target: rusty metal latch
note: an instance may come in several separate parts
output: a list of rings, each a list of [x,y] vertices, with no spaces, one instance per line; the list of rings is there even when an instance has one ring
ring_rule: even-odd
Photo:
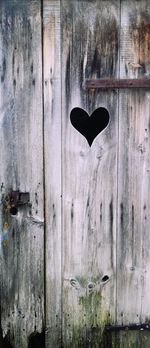
[[[10,194],[10,202],[11,206],[12,204],[16,206],[29,204],[30,200],[30,194],[26,192],[12,191]]]
[[[30,202],[30,194],[26,192],[15,191],[11,191],[10,194],[7,195],[2,198],[3,212],[3,226],[4,230],[7,230],[9,226],[9,216],[12,215],[14,216],[17,215],[19,206],[28,205]]]

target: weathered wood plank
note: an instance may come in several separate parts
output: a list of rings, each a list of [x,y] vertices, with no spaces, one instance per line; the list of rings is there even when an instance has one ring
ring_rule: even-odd
[[[118,207],[119,211],[118,216],[118,225],[119,227],[117,239],[117,313],[118,323],[122,324],[130,323],[147,322],[149,319],[149,311],[150,301],[149,296],[150,258],[148,248],[150,241],[149,230],[150,220],[149,216],[150,202],[149,168],[150,164],[149,154],[150,148],[150,116],[149,112],[150,108],[150,95],[149,91],[141,90],[137,91],[120,91],[119,106],[119,166]],[[149,47],[150,37],[150,3],[147,1],[134,1],[122,0],[121,5],[121,32],[120,37],[121,41],[120,64],[120,78],[142,78],[149,76],[150,72],[150,51]],[[140,63],[141,67],[136,66]],[[145,348],[145,345],[140,346]]]
[[[1,200],[12,190],[18,190],[30,193],[30,200],[31,206],[20,207],[17,215],[13,216],[8,215],[8,228],[4,227],[5,218],[3,212],[3,207],[1,204],[0,235],[0,264],[1,274],[0,278],[1,298],[1,331],[14,348],[26,348],[28,344],[28,338],[31,333],[41,332],[44,325],[44,286],[43,209],[43,150],[42,127],[42,82],[41,29],[41,14],[40,1],[10,0],[0,2],[0,112],[0,158],[1,168],[0,172]],[[1,337],[0,345],[3,346]]]
[[[44,107],[44,130],[45,172],[45,192],[46,210],[45,214],[46,222],[46,239],[45,243],[46,249],[46,347],[61,347],[61,72],[60,49],[61,45],[60,38],[60,1],[44,0],[43,5],[44,33],[43,31],[44,39]]]
[[[63,341],[64,347],[99,347],[102,339],[103,326],[107,323],[115,321],[115,300],[116,254],[116,210],[117,188],[117,155],[118,123],[118,95],[116,91],[102,92],[85,91],[82,87],[86,78],[118,77],[118,42],[119,10],[118,1],[70,1],[62,0],[62,15],[62,158],[63,218],[63,289],[62,293],[63,305]],[[110,122],[108,126],[95,140],[90,149],[85,138],[72,127],[69,116],[72,109],[78,107],[85,109],[89,114],[101,106],[107,108],[110,114]]]

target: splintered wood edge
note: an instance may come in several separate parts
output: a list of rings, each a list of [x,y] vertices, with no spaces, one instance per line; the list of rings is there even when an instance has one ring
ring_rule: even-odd
[[[85,81],[85,88],[88,89],[100,89],[117,88],[119,89],[124,88],[146,88],[150,89],[150,79],[88,79],[86,80]]]

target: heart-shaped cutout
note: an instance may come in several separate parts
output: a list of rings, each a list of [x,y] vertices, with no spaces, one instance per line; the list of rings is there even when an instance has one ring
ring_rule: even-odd
[[[87,112],[81,108],[75,107],[77,108],[72,109],[71,113],[70,114],[70,119],[72,124],[76,130],[77,130],[87,139],[89,146],[91,146],[96,136],[105,129],[109,122],[109,115],[108,111],[104,108],[102,107],[98,108],[89,116]]]

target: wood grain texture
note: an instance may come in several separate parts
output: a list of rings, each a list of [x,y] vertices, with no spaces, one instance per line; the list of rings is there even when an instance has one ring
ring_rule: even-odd
[[[9,216],[9,228],[5,230],[3,224],[4,218],[1,204],[0,235],[0,263],[1,275],[0,279],[1,297],[1,320],[2,334],[7,337],[13,348],[27,348],[28,336],[35,331],[41,332],[44,324],[44,268],[43,257],[44,253],[43,244],[43,161],[42,116],[42,82],[41,35],[41,16],[40,1],[23,1],[6,1],[0,2],[0,125],[0,158],[1,168],[0,175],[1,199],[12,190],[18,190],[30,193],[30,200],[31,206],[19,208],[18,214],[13,217]]]
[[[46,212],[45,216],[46,220],[46,288],[46,348],[61,346],[61,256],[62,258],[61,249],[61,174],[61,74],[60,51],[61,44],[60,39],[60,1],[44,0],[43,6],[44,30],[43,34],[44,42],[44,110],[44,136],[45,166],[45,192]]]
[[[149,158],[150,144],[150,95],[149,91],[141,90],[137,91],[120,91],[119,106],[119,181],[118,185],[119,201],[118,225],[119,227],[117,241],[117,301],[118,323],[126,323],[147,322],[149,319],[149,311],[150,305],[149,294],[150,256],[147,248],[150,242],[149,231],[150,188],[149,183],[149,170],[150,162]],[[120,78],[143,78],[150,75],[150,52],[149,48],[150,36],[150,5],[148,1],[128,1],[122,0],[121,5],[121,34],[120,38],[121,42],[120,63]],[[129,62],[136,64],[140,64],[142,68],[136,68],[135,65],[130,66]]]
[[[149,348],[149,332],[128,332],[121,330],[117,334],[103,331],[104,325],[119,324],[150,323],[150,314],[149,280],[150,274],[149,232],[150,220],[149,214],[150,204],[150,92],[142,89],[129,91],[105,90],[85,90],[85,82],[100,79],[135,81],[149,81],[150,73],[150,0],[85,0],[43,0],[43,10],[40,0],[0,0],[0,119],[0,192],[1,196],[0,219],[0,347],[4,343],[2,335],[15,348],[27,348],[30,334],[40,332],[45,328],[46,348],[62,347],[67,348],[87,347]],[[70,124],[70,112],[75,107],[83,108],[91,115],[96,108],[105,107],[109,111],[110,119],[108,126],[96,137],[90,149],[85,138]],[[16,189],[30,193],[30,205],[20,207],[17,216],[4,215],[2,202],[9,192]],[[44,310],[44,282],[46,283],[45,296],[45,313]],[[8,228],[3,226],[7,219]],[[44,216],[46,230],[44,235]],[[41,20],[43,14],[43,25]]]
[[[87,92],[82,87],[86,78],[118,77],[118,24],[119,14],[118,1],[67,1],[63,0],[61,13],[62,23],[62,160],[63,224],[63,290],[62,294],[63,308],[63,339],[64,347],[92,346],[99,347],[103,328],[106,322],[114,322],[115,316],[116,239],[117,161],[118,115],[117,91],[106,92]],[[73,107],[80,107],[84,109],[90,114],[100,106],[107,108],[110,114],[110,122],[108,126],[95,140],[90,149],[84,137],[72,127],[69,116]],[[109,281],[105,280],[104,276],[109,276]],[[97,335],[93,334],[96,329]]]

